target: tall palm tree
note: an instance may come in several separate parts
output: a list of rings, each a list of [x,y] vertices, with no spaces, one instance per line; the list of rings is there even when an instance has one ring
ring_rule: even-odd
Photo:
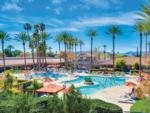
[[[79,40],[76,38],[74,38],[75,51],[75,55],[77,59],[77,45],[79,44]]]
[[[149,56],[150,54],[150,42],[148,42],[149,50]]]
[[[62,36],[62,40],[64,44],[65,52],[65,62],[67,62],[67,46],[68,38],[72,36],[72,35],[66,32],[61,32],[63,33],[59,34],[61,38]]]
[[[98,35],[96,30],[89,30],[88,33],[89,38],[90,36],[91,42],[91,63],[90,61],[91,65],[90,63],[92,69],[93,64],[93,38],[97,36]]]
[[[3,64],[4,72],[6,68],[5,59],[5,55],[4,44],[6,40],[9,40],[9,36],[6,32],[2,31],[0,31],[0,38],[1,42],[2,46],[1,44],[2,49],[3,59]]]
[[[24,54],[24,59],[25,69],[27,69],[27,67],[26,64],[27,66],[26,61],[26,43],[29,39],[28,35],[25,34],[27,33],[21,32],[20,33],[16,35],[17,40],[21,42],[22,42]]]
[[[120,35],[121,33],[121,31],[119,27],[115,25],[113,25],[109,28],[108,29],[107,34],[112,36],[113,44],[113,66],[115,72],[115,41],[116,35]]]
[[[32,27],[29,23],[25,23],[24,26],[24,31],[25,29],[29,37],[29,32],[32,28]]]
[[[60,63],[61,61],[61,54],[60,56],[61,52],[61,48],[62,36],[61,35],[57,35],[55,38],[55,42],[59,43],[58,44],[59,52]]]
[[[139,60],[140,66],[139,64],[139,69],[140,73],[142,69],[142,39],[145,31],[145,27],[143,23],[139,22],[137,24],[136,22],[135,28],[138,33],[139,33],[140,39],[140,53],[139,57],[140,56]],[[141,73],[139,74],[141,75]]]
[[[44,64],[47,65],[47,61],[46,52],[47,47],[46,44],[46,40],[51,39],[50,34],[45,33],[47,32],[42,31],[41,36],[42,41],[43,45],[44,50],[43,48],[44,58],[45,61]]]
[[[38,50],[40,38],[38,32],[35,31],[32,36],[33,36],[33,39],[34,45],[36,49],[36,56],[37,62],[36,60],[37,64],[37,68],[39,69],[40,68],[39,55],[38,56],[39,52]]]
[[[103,52],[104,56],[104,60],[106,60],[106,49],[107,45],[103,45],[104,51]]]
[[[29,47],[31,50],[32,57],[33,63],[33,68],[35,65],[34,52],[34,46],[35,48],[33,40],[31,38],[29,41]]]
[[[84,45],[84,42],[81,40],[79,40],[80,50],[80,55],[82,52],[82,45]]]

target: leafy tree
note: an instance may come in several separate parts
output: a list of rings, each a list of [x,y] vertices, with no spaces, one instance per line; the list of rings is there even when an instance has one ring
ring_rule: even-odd
[[[125,61],[124,60],[120,60],[116,62],[116,67],[119,71],[123,71],[123,72],[127,71],[127,66]]]

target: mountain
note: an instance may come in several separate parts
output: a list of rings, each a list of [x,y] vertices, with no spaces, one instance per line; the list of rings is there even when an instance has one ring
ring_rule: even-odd
[[[131,51],[124,53],[125,56],[136,56],[137,54],[137,52]]]

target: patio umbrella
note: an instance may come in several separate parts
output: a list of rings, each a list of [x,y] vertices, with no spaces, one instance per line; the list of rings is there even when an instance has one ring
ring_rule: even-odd
[[[132,87],[136,86],[136,84],[132,82],[126,82],[125,85],[128,86],[132,86],[130,87],[134,86]]]

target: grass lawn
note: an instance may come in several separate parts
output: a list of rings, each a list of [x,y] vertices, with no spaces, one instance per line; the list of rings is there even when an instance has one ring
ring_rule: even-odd
[[[150,113],[150,99],[146,98],[145,99],[137,101],[133,106],[132,106],[130,111],[132,112],[130,113]]]

